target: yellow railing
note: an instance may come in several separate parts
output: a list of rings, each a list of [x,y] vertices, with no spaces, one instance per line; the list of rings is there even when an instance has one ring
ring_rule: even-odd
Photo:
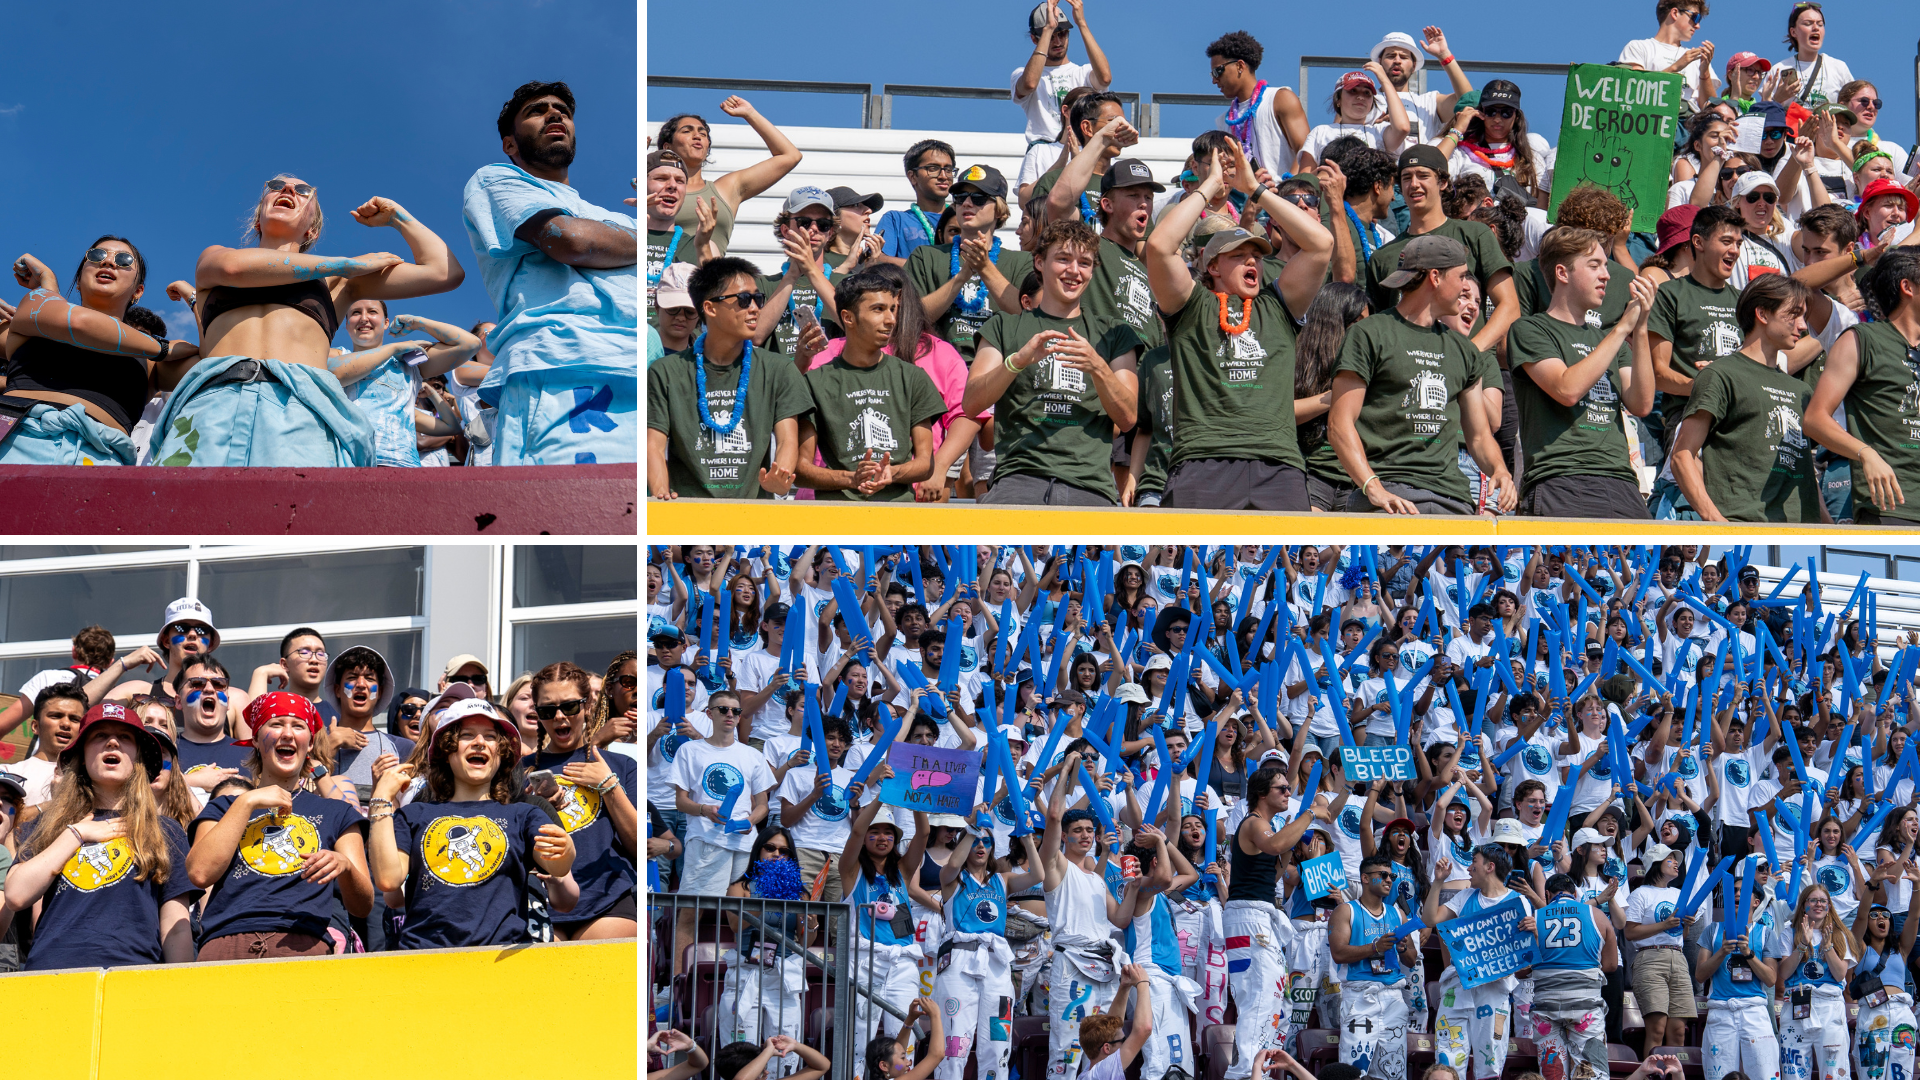
[[[17,1034],[10,1056],[18,1074],[76,1080],[201,1080],[210,1073],[292,1080],[351,1076],[371,1070],[381,1075],[472,1080],[531,1077],[557,1072],[602,1078],[638,1075],[638,944],[630,940],[267,961],[252,961],[0,975],[0,1008]]]

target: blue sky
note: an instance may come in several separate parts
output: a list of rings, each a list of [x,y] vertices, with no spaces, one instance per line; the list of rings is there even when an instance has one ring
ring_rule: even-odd
[[[1206,44],[1230,29],[1248,29],[1267,49],[1260,73],[1270,81],[1297,87],[1299,55],[1363,55],[1388,30],[1419,35],[1424,24],[1437,23],[1462,59],[1540,62],[1610,62],[1627,40],[1653,35],[1654,0],[1598,4],[1447,5],[1400,0],[1210,7],[1088,0],[1085,7],[1097,40],[1114,66],[1116,90],[1211,94],[1204,54]],[[714,33],[712,10],[699,4],[652,5],[648,14],[647,71],[659,74],[1004,87],[1032,49],[1024,28],[1033,0],[1001,0],[980,4],[882,4],[833,13],[827,24],[796,20],[790,6],[762,0],[736,0],[726,6],[726,52],[719,54],[682,47]],[[1905,147],[1914,141],[1912,21],[1891,16],[1898,5],[1829,5],[1827,51],[1876,84],[1886,102],[1877,131]],[[1736,51],[1753,51],[1773,62],[1787,55],[1783,32],[1790,4],[1779,0],[1716,0],[1693,43],[1714,42],[1716,70]],[[894,126],[1020,131],[1023,113],[1010,102],[965,102],[895,98]],[[857,97],[758,93],[748,98],[775,123],[859,126]],[[1549,140],[1556,141],[1564,77],[1519,77],[1524,107]],[[733,122],[717,110],[724,91],[650,90],[646,118],[657,120],[682,109],[701,111],[712,123]],[[1189,136],[1209,126],[1218,109],[1164,107],[1161,134]],[[1312,123],[1328,122],[1324,104],[1335,71],[1313,71],[1307,112]],[[1077,32],[1070,48],[1075,61],[1087,59]],[[1473,73],[1475,85],[1497,76]]]
[[[317,187],[327,221],[315,254],[408,253],[397,231],[359,226],[348,212],[374,194],[394,198],[443,238],[468,275],[452,293],[397,303],[393,309],[466,326],[493,316],[461,219],[461,188],[479,166],[504,160],[494,120],[515,86],[532,79],[566,81],[578,100],[578,141],[570,181],[589,202],[621,211],[636,172],[636,7],[621,0],[416,0],[262,3],[199,0],[176,4],[110,2],[8,6],[6,63],[0,66],[0,255],[7,266],[22,252],[33,252],[67,281],[92,239],[104,233],[126,235],[140,248],[149,265],[145,304],[196,339],[189,311],[164,297],[166,282],[191,278],[199,252],[210,244],[237,245],[262,183],[279,171],[297,174]],[[0,295],[19,299],[10,273],[0,280]]]

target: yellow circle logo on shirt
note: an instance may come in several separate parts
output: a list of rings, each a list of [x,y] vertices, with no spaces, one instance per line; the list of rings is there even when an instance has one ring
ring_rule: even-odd
[[[425,830],[422,847],[427,869],[437,878],[450,885],[463,886],[484,882],[496,872],[504,861],[507,839],[499,823],[488,817],[448,817],[435,818]]]
[[[554,800],[555,807],[567,832],[573,834],[599,820],[603,797],[588,787],[575,785],[572,781],[556,776],[558,792]]]
[[[304,856],[318,853],[321,849],[320,837],[314,824],[305,817],[291,814],[280,816],[265,814],[251,819],[243,834],[238,854],[248,867],[263,875],[282,876],[300,872],[304,865]]]
[[[82,891],[92,892],[118,883],[133,869],[132,845],[122,836],[103,843],[85,843],[68,861],[62,869],[62,877],[72,886]]]

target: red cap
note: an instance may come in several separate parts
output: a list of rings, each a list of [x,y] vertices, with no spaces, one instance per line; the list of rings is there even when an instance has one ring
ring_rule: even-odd
[[[1757,68],[1763,73],[1770,71],[1772,63],[1751,52],[1736,52],[1727,62],[1726,66],[1729,71],[1740,68],[1752,66]]]
[[[1667,209],[1659,218],[1657,224],[1657,245],[1656,254],[1663,254],[1688,240],[1693,222],[1700,208],[1689,203]]]
[[[1912,223],[1920,212],[1920,199],[1911,191],[1891,179],[1881,178],[1871,182],[1861,192],[1856,217],[1864,223],[1868,203],[1874,199],[1888,195],[1901,195],[1906,208],[1906,220]]]
[[[311,732],[317,734],[322,726],[322,720],[318,709],[309,699],[297,694],[282,691],[264,694],[251,701],[244,710],[243,715],[250,730],[256,730],[268,719],[278,716],[291,716],[303,720]],[[235,741],[234,746],[253,746],[252,739]]]
[[[60,755],[60,764],[66,764],[70,755],[77,758],[92,729],[97,725],[105,723],[119,724],[129,729],[135,743],[139,748],[150,778],[159,777],[163,763],[161,745],[147,730],[131,709],[118,701],[108,701],[94,706],[85,716],[71,743]]]
[[[1418,829],[1411,820],[1403,817],[1395,819],[1387,824],[1383,831],[1383,835],[1398,827],[1403,827],[1408,830],[1410,834],[1417,835]]]
[[[1362,87],[1377,92],[1377,88],[1370,74],[1363,70],[1357,70],[1344,73],[1336,82],[1336,92],[1352,88]]]

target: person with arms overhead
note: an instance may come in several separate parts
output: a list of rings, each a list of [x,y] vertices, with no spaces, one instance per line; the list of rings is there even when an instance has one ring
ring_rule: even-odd
[[[1298,96],[1290,87],[1270,86],[1256,75],[1265,53],[1260,43],[1244,30],[1226,33],[1207,46],[1206,55],[1212,84],[1229,100],[1226,112],[1216,120],[1215,129],[1230,133],[1255,168],[1285,168],[1296,159],[1297,150],[1306,142],[1310,126]]]
[[[1856,325],[1833,344],[1805,413],[1806,434],[1851,462],[1855,522],[1865,525],[1920,527],[1920,378],[1913,369],[1920,352],[1920,249],[1903,247],[1886,250],[1866,281],[1865,295],[1876,319]],[[1843,430],[1832,416],[1844,404],[1847,427]]]
[[[954,181],[956,156],[951,146],[939,140],[927,139],[914,143],[904,156],[906,176],[913,191],[913,201],[904,209],[888,210],[874,226],[884,239],[880,259],[903,266],[913,250],[936,241],[936,224],[946,208],[947,194]]]
[[[634,219],[587,202],[567,181],[575,153],[574,97],[565,83],[528,82],[519,87],[501,109],[496,125],[507,162],[483,166],[468,181],[463,196],[466,229],[499,323],[486,339],[495,359],[477,393],[499,413],[492,459],[494,465],[632,463],[638,451],[636,243]]]
[[[455,326],[409,314],[389,317],[385,301],[377,299],[355,300],[348,310],[345,323],[353,348],[330,351],[329,368],[374,427],[375,465],[394,467],[421,467],[417,436],[451,436],[459,431],[458,417],[451,410],[428,412],[415,407],[424,381],[446,374],[472,358],[482,347],[479,338]],[[386,341],[386,333],[403,334],[418,330],[433,339]]]
[[[1010,219],[1005,178],[991,166],[975,164],[960,172],[950,189],[959,234],[952,242],[923,245],[909,256],[906,267],[909,279],[920,295],[924,314],[943,337],[971,362],[978,332],[990,316],[988,303],[1001,312],[1021,312],[1020,286],[1034,266],[1031,255],[1020,250],[1002,250],[1002,240],[994,233]]]
[[[768,296],[758,288],[758,268],[743,259],[727,256],[702,265],[688,282],[689,298],[702,319],[702,329],[689,348],[660,359],[648,369],[648,432],[647,483],[651,498],[769,498],[792,490],[799,451],[799,418],[811,410],[812,400],[805,381],[788,355],[752,345]]]
[[[1347,331],[1334,377],[1327,438],[1355,486],[1344,509],[1350,512],[1472,514],[1466,479],[1457,466],[1462,444],[1498,489],[1500,512],[1511,512],[1518,501],[1513,482],[1497,446],[1481,389],[1498,381],[1498,367],[1470,339],[1441,323],[1441,315],[1454,313],[1473,282],[1469,253],[1457,240],[1445,234],[1419,237],[1396,251],[1397,269],[1380,284],[1400,293],[1398,303],[1354,325]]]
[[[1381,67],[1393,92],[1399,97],[1411,122],[1411,139],[1417,143],[1435,142],[1446,128],[1461,97],[1474,89],[1456,60],[1440,27],[1425,26],[1419,47],[1410,35],[1397,31],[1389,33],[1370,50],[1370,59]],[[1443,94],[1437,89],[1416,94],[1410,91],[1411,76],[1425,67],[1425,59],[1419,54],[1422,50],[1439,61],[1450,82],[1451,92]],[[1386,103],[1382,100],[1376,104],[1376,121],[1385,117]]]
[[[1195,279],[1180,251],[1205,205],[1219,195],[1225,184],[1221,154],[1211,152],[1199,187],[1166,212],[1145,245],[1145,260],[1155,301],[1167,323],[1175,394],[1173,448],[1162,505],[1186,508],[1308,511],[1306,476],[1293,419],[1294,347],[1298,323],[1322,283],[1333,248],[1332,237],[1316,215],[1258,183],[1238,144],[1229,138],[1234,184],[1302,250],[1274,275],[1261,259],[1272,252],[1272,243],[1237,227],[1215,232],[1206,242]]]
[[[1112,84],[1112,73],[1108,61],[1091,34],[1084,10],[1084,0],[1068,0],[1072,10],[1072,24],[1066,23],[1055,0],[1046,0],[1029,12],[1029,34],[1034,50],[1023,66],[1012,71],[1011,97],[1026,113],[1025,137],[1028,143],[1049,141],[1059,136],[1059,101],[1070,90],[1083,85],[1104,92]],[[1080,29],[1090,63],[1074,64],[1068,58],[1069,35],[1076,25]]]
[[[1045,197],[1045,221],[1080,220],[1095,228],[1101,223],[1097,211],[1106,173],[1120,153],[1138,142],[1138,132],[1126,121],[1121,100],[1113,93],[1102,92],[1083,95],[1068,109],[1068,119],[1080,149],[1062,157],[1034,182],[1023,206]]]
[[[1365,70],[1349,71],[1339,77],[1327,108],[1336,122],[1313,127],[1298,154],[1294,172],[1311,173],[1319,163],[1326,146],[1335,139],[1350,136],[1361,139],[1367,146],[1397,154],[1411,133],[1411,124],[1398,94],[1381,94],[1378,84],[1388,84],[1385,72],[1376,61],[1369,61]],[[1384,100],[1385,117],[1377,122],[1370,122],[1375,103]]]
[[[1133,428],[1137,409],[1139,336],[1128,323],[1093,313],[1082,303],[1105,241],[1072,218],[1047,225],[1034,254],[1043,282],[1039,303],[1028,312],[996,315],[982,328],[962,410],[973,415],[992,405],[998,422],[994,483],[983,504],[1116,506],[1119,497],[1108,465],[1114,433]]]
[[[705,119],[695,114],[676,114],[661,124],[653,141],[656,149],[674,151],[687,168],[684,196],[674,221],[690,234],[704,227],[702,214],[711,214],[715,221],[713,229],[714,257],[727,254],[738,208],[749,199],[758,196],[776,184],[799,164],[803,155],[784,134],[741,97],[729,96],[719,106],[725,115],[743,120],[764,143],[769,158],[729,171],[711,183],[703,176],[705,165],[713,163],[711,130]],[[565,84],[527,84],[551,86]]]

